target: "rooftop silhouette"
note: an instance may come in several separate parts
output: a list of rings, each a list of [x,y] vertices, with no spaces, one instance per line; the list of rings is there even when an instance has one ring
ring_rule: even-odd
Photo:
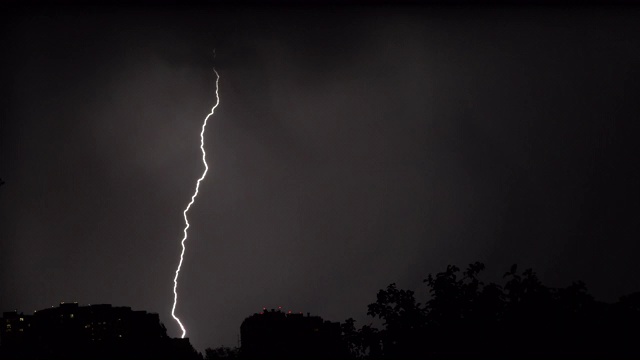
[[[128,307],[117,307],[107,304],[81,306],[76,303],[62,302],[59,306],[37,311],[30,315],[15,311],[3,313],[0,335],[2,358],[29,359],[35,358],[42,359],[108,359],[120,357],[133,358],[176,358],[187,359],[199,356],[187,339],[177,339],[169,337],[157,314],[144,311],[135,311]]]
[[[340,323],[327,321],[318,316],[311,316],[308,312],[306,316],[301,313],[284,312],[280,310],[263,308],[261,312],[246,318],[241,325],[241,351],[243,358],[326,358],[338,356],[344,357],[348,354],[346,344],[342,339]]]

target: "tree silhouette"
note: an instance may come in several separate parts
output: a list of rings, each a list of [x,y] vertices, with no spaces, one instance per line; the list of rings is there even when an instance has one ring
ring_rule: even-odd
[[[563,289],[544,286],[532,268],[519,273],[517,265],[513,265],[503,276],[503,284],[485,283],[478,276],[485,268],[484,263],[471,263],[464,271],[453,265],[447,266],[446,270],[427,277],[424,282],[428,288],[430,297],[423,305],[415,300],[414,291],[399,289],[394,283],[377,293],[376,302],[368,306],[368,315],[383,320],[383,329],[379,331],[369,325],[357,330],[352,318],[343,323],[343,335],[350,348],[352,356],[358,358],[465,358],[490,357],[495,359],[532,358],[555,356],[584,358],[599,357],[636,358],[640,353],[640,349],[634,345],[640,333],[637,325],[640,321],[640,292],[624,296],[617,303],[609,304],[596,301],[588,292],[585,283],[575,282]]]
[[[377,301],[369,305],[367,314],[373,317],[378,317],[384,321],[385,329],[380,335],[386,353],[396,356],[405,356],[413,352],[415,347],[419,345],[419,336],[425,323],[424,318],[424,310],[421,306],[421,304],[416,302],[413,291],[398,289],[395,283],[389,285],[386,290],[380,290],[377,295]]]

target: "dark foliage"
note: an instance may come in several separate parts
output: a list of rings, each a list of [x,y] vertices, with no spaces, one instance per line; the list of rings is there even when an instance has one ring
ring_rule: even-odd
[[[379,331],[367,325],[357,329],[352,318],[343,323],[343,335],[348,344],[352,356],[358,358],[490,358],[494,359],[567,357],[576,358],[636,358],[640,353],[636,341],[640,336],[638,325],[640,318],[640,292],[624,296],[617,303],[609,304],[596,301],[588,292],[584,283],[576,282],[565,288],[551,288],[543,285],[532,269],[519,273],[516,264],[505,274],[503,284],[485,283],[478,276],[484,269],[484,264],[476,262],[463,271],[451,265],[443,272],[428,276],[424,281],[429,289],[430,299],[423,305],[417,302],[413,291],[398,289],[394,283],[378,292],[376,302],[368,306],[368,314],[383,320],[383,328]]]

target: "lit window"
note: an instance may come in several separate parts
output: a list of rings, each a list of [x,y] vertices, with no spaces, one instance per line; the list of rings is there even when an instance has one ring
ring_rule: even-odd
[[[74,314],[72,314],[74,313],[70,314],[70,318],[74,318]]]
[[[21,317],[20,316],[19,321],[23,322],[21,321],[24,321],[24,319],[25,318]]]

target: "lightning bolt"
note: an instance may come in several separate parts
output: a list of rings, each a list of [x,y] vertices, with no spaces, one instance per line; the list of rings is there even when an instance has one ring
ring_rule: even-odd
[[[188,235],[187,231],[190,226],[188,220],[187,213],[194,203],[199,191],[199,187],[201,182],[205,177],[208,171],[208,165],[206,161],[206,153],[204,149],[204,134],[208,119],[213,115],[216,108],[219,104],[218,86],[219,76],[215,68],[213,70],[216,76],[216,103],[211,110],[211,112],[205,117],[200,134],[201,143],[200,147],[202,154],[202,161],[205,167],[204,171],[201,176],[197,181],[195,191],[191,198],[191,200],[183,212],[184,219],[185,221],[184,236],[181,242],[182,249],[181,251],[179,263],[175,273],[173,290],[174,294],[174,300],[171,314],[181,328],[182,332],[181,338],[184,338],[186,334],[186,330],[179,318],[175,315],[175,311],[177,304],[178,295],[177,290],[179,273],[183,262],[186,248],[185,245]]]

